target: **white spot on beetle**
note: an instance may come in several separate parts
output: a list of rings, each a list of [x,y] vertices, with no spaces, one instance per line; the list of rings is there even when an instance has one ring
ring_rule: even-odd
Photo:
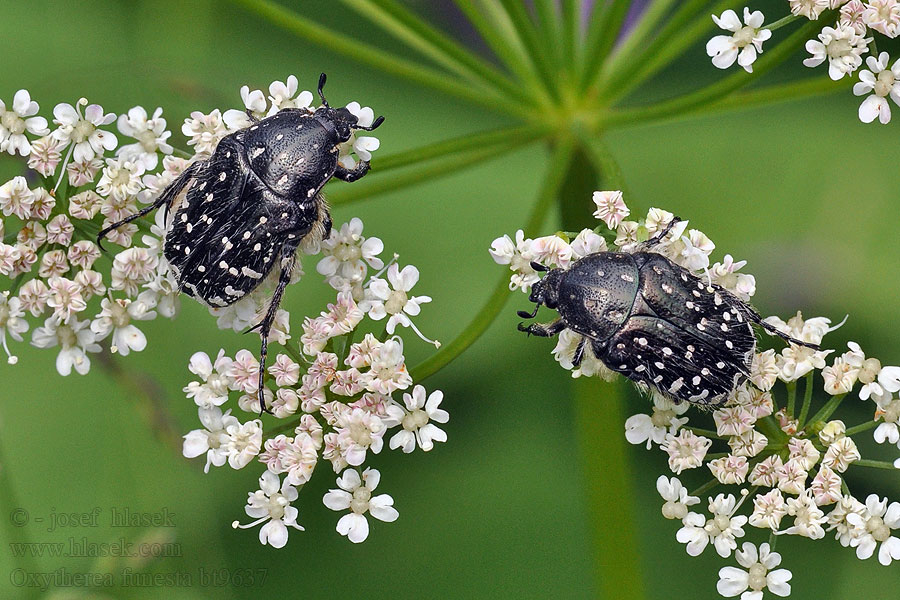
[[[723,369],[725,366],[725,362],[721,361],[720,361],[716,363],[716,367],[720,369]]]
[[[728,349],[733,349],[733,344],[730,340],[726,340],[725,344]]]
[[[182,213],[181,217],[181,221],[183,222],[187,222],[188,218],[188,217],[187,213]]]
[[[268,220],[267,217],[263,216],[259,218],[259,224],[261,225],[265,224]]]
[[[662,350],[663,354],[667,356],[671,356],[673,353],[673,351],[668,347],[663,347]]]
[[[627,282],[632,284],[635,280],[633,276],[626,274],[622,274],[621,277],[622,280]]]
[[[260,243],[256,243],[253,247],[254,252],[255,251],[259,251],[261,249],[261,245]]]
[[[669,388],[668,391],[673,394],[680,390],[684,383],[683,379],[684,378],[680,377],[674,381]]]
[[[699,385],[701,381],[701,377],[699,375],[693,377],[692,382],[695,386]]]
[[[673,288],[669,285],[665,283],[663,283],[661,287],[666,294],[672,294],[673,290]]]
[[[223,269],[228,269],[228,265],[226,261],[223,260],[219,262],[219,267]]]
[[[660,361],[657,361],[653,364],[659,369],[664,369],[665,367],[664,363]]]
[[[197,269],[200,273],[204,273],[206,271],[206,267],[203,265],[198,265]]]
[[[259,147],[254,148],[251,152],[250,156],[251,160],[256,158],[260,155],[265,152],[265,148],[263,146],[259,146]]]
[[[219,178],[220,181],[225,181],[227,177],[226,171],[225,173],[224,171],[220,173]]]
[[[243,235],[243,239],[248,239],[251,237],[251,233],[250,231],[246,231]]]
[[[263,276],[263,274],[255,271],[245,266],[244,265],[241,269],[242,274],[247,277],[254,279],[261,279]]]

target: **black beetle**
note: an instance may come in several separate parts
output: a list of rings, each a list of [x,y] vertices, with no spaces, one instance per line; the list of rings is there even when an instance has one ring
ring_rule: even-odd
[[[576,349],[573,364],[577,367],[584,359],[585,346],[610,369],[639,384],[648,386],[679,403],[685,401],[710,407],[720,406],[748,376],[756,345],[756,337],[751,324],[755,324],[792,343],[818,349],[815,345],[792,338],[764,321],[751,306],[720,286],[701,279],[657,252],[651,251],[679,220],[675,217],[658,236],[640,245],[632,252],[597,252],[577,260],[567,269],[549,269],[537,263],[531,263],[534,269],[548,273],[533,286],[529,298],[536,306],[532,313],[517,311],[521,318],[534,318],[541,304],[558,311],[560,318],[548,324],[519,324],[519,330],[543,337],[553,336],[568,328],[583,336]]]
[[[328,239],[332,223],[321,189],[333,176],[350,183],[366,175],[370,163],[361,160],[352,171],[338,164],[340,144],[349,140],[354,129],[373,130],[383,122],[381,115],[368,127],[359,126],[357,117],[345,108],[330,108],[322,91],[327,77],[322,73],[317,88],[323,105],[314,112],[289,107],[259,121],[251,116],[252,125],[223,137],[209,159],[194,162],[145,209],[105,228],[98,235],[98,245],[109,231],[165,205],[167,230],[163,252],[179,283],[180,290],[211,307],[223,307],[235,303],[255,289],[278,264],[280,271],[278,282],[264,318],[250,331],[258,329],[262,338],[260,355],[259,398],[261,411],[265,409],[263,389],[268,337],[285,288],[289,284],[298,247],[306,236]]]

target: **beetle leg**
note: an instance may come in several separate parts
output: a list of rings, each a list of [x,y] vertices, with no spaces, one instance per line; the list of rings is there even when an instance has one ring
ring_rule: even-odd
[[[577,346],[572,360],[573,365],[576,369],[582,363],[584,356],[587,339],[583,335]]]
[[[101,230],[97,236],[97,244],[103,250],[102,241],[108,233],[128,223],[149,213],[165,204],[170,203],[182,190],[187,183],[194,175],[202,163],[196,162],[189,167],[174,181],[166,187],[156,200],[151,204],[134,214],[130,215],[119,221],[111,224]]]
[[[743,302],[744,311],[742,311],[746,317],[754,323],[768,332],[777,336],[789,343],[806,347],[816,350],[820,350],[820,345],[809,343],[795,338],[781,331],[772,325],[762,319],[762,317],[751,307]]]
[[[664,229],[648,240],[638,245],[636,251],[646,251],[660,244],[676,225],[683,220],[676,216],[675,215],[670,222],[666,225]]]
[[[535,335],[539,337],[551,337],[561,332],[567,327],[565,323],[562,319],[558,319],[548,324],[543,324],[533,323],[526,326],[522,322],[518,326],[518,330],[525,332],[531,335]]]
[[[251,123],[257,123],[260,121],[259,117],[258,119],[248,107],[245,111],[245,112]]]
[[[290,282],[295,260],[294,255],[294,247],[289,250],[283,250],[283,255],[288,254],[282,260],[282,268],[276,288],[263,320],[249,331],[258,330],[261,337],[261,344],[258,386],[258,397],[260,405],[260,413],[269,412],[265,407],[264,384],[264,378],[266,367],[267,350],[269,333],[274,322],[284,291]]]
[[[340,165],[338,165],[334,176],[343,181],[348,182],[353,182],[363,177],[369,170],[369,161],[359,161],[354,169],[347,169]]]

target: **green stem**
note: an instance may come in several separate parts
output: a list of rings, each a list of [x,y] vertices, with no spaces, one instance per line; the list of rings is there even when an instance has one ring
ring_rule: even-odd
[[[553,98],[558,99],[557,76],[557,70],[551,61],[552,49],[546,43],[548,36],[541,36],[528,12],[524,3],[519,0],[499,0],[515,29],[517,36],[529,55],[545,87]]]
[[[850,428],[846,430],[845,435],[848,437],[876,428],[881,422],[872,420],[864,423]]]
[[[788,437],[786,433],[781,429],[774,417],[770,416],[757,420],[756,427],[765,435],[768,440],[776,445],[787,441]]]
[[[813,425],[817,423],[827,421],[838,408],[841,403],[846,396],[846,394],[842,394],[832,397],[810,420],[808,425]]]
[[[689,495],[698,497],[708,491],[720,484],[720,483],[717,479],[713,478],[695,490],[689,493]]]
[[[874,468],[896,470],[896,467],[894,467],[893,463],[882,461],[864,459],[860,459],[850,464],[853,465]]]
[[[806,423],[806,419],[808,415],[811,403],[813,391],[813,380],[814,372],[810,372],[805,379],[804,397],[803,402],[798,420],[798,429],[803,429]]]
[[[653,105],[620,110],[610,113],[605,124],[609,127],[619,127],[624,125],[669,118],[716,102],[752,82],[782,62],[802,45],[819,26],[819,22],[811,21],[802,26],[773,49],[762,55],[755,63],[753,73],[747,73],[741,70],[710,85],[685,95]]]
[[[380,173],[394,169],[404,167],[434,158],[444,158],[451,154],[476,149],[483,149],[487,146],[506,144],[512,140],[527,142],[535,140],[549,132],[545,129],[533,126],[518,126],[465,135],[382,157],[376,158],[372,164],[371,174]]]
[[[677,57],[701,35],[714,25],[706,6],[709,0],[687,0],[671,15],[666,19],[666,23],[652,41],[638,52],[619,61],[616,69],[603,74],[603,79],[597,83],[601,97],[605,98],[610,104],[626,96],[634,89]],[[727,8],[730,3],[726,0],[721,0],[716,8]]]
[[[626,61],[647,46],[647,41],[656,30],[661,19],[666,16],[675,0],[652,0],[649,6],[645,8],[638,22],[623,41],[612,53],[595,79],[594,85],[609,72],[615,72],[619,70],[623,61]]]
[[[475,342],[487,329],[502,309],[509,296],[509,273],[504,273],[488,300],[472,321],[457,337],[426,360],[410,369],[410,374],[414,381],[421,381],[443,368]],[[539,229],[557,196],[565,172],[573,151],[573,142],[565,138],[555,148],[548,165],[543,185],[537,202],[524,228],[527,231],[535,231]]]
[[[699,428],[690,426],[683,427],[698,435],[704,436],[713,439],[725,439],[724,437],[719,435],[716,431]]]
[[[483,88],[474,88],[444,73],[405,59],[329,29],[269,0],[232,0],[266,20],[311,42],[391,74],[438,90],[445,93],[491,109],[498,110],[527,119],[533,118],[529,108]]]
[[[579,90],[585,90],[597,79],[605,60],[612,49],[620,29],[629,9],[630,3],[622,1],[608,1],[598,8],[595,4],[593,19],[589,25],[586,44],[586,55],[581,73]]]
[[[634,480],[630,449],[623,432],[630,383],[622,377],[609,384],[583,377],[572,381],[578,444],[587,496],[588,515],[592,536],[598,597],[634,600],[644,598],[642,561],[636,527]],[[564,184],[558,195],[562,230],[575,231],[594,224],[588,206],[592,191],[598,189],[617,189],[621,184],[621,172],[614,159],[599,142],[597,149],[585,148],[580,139],[579,144],[565,173]],[[609,527],[614,522],[619,526]]]
[[[763,87],[748,91],[730,95],[718,102],[693,109],[684,114],[691,116],[699,116],[732,110],[743,110],[763,105],[767,105],[829,94],[850,89],[853,83],[850,78],[835,82],[827,78],[812,78],[800,81]]]
[[[584,47],[582,43],[582,31],[580,14],[581,6],[580,0],[562,0],[562,21],[563,31],[562,38],[563,64],[572,75],[572,77],[580,71],[580,62],[583,57]]]
[[[774,31],[800,18],[799,14],[797,15],[790,14],[776,21],[769,25],[763,25],[761,29],[767,29],[771,31]]]
[[[543,42],[543,51],[547,53],[549,62],[553,65],[556,72],[556,89],[559,89],[566,76],[571,75],[571,61],[565,59],[566,54],[571,52],[572,39],[567,38],[567,32],[554,0],[536,0],[535,5],[540,24],[538,33]]]
[[[795,407],[797,391],[797,384],[795,380],[786,384],[787,391],[788,395],[786,408],[786,412],[792,419],[795,414]]]
[[[531,104],[533,100],[512,81],[476,55],[456,42],[438,29],[434,28],[395,0],[339,0],[347,7],[358,12],[399,40],[452,71],[472,82],[487,87],[493,86],[503,90],[506,95],[527,104]]]
[[[329,201],[333,206],[344,205],[361,200],[371,198],[377,195],[398,190],[415,184],[445,176],[473,165],[485,162],[503,155],[515,148],[525,145],[527,141],[517,140],[511,143],[485,148],[479,148],[460,153],[442,160],[423,165],[417,165],[405,172],[389,176],[372,178],[350,186],[342,186],[334,191],[328,190]]]
[[[643,587],[644,575],[636,532],[637,520],[634,507],[633,472],[623,433],[624,411],[630,385],[623,377],[608,383],[585,377],[572,380],[575,405],[575,418],[584,484],[587,489],[588,513],[594,549],[594,563],[598,597],[625,600],[639,600],[645,597]]]
[[[488,45],[496,55],[517,78],[539,98],[539,103],[543,105],[550,105],[551,101],[523,47],[508,38],[512,27],[507,21],[504,27],[497,18],[487,18],[480,8],[471,0],[455,0],[456,5],[466,16]]]

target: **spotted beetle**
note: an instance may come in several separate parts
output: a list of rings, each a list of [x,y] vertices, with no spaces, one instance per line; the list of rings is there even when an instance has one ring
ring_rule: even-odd
[[[261,120],[251,117],[252,124],[221,139],[210,158],[194,162],[160,194],[154,202],[137,213],[107,227],[98,233],[98,245],[110,231],[165,205],[167,230],[163,252],[178,282],[180,290],[211,307],[224,307],[235,303],[255,289],[275,267],[280,268],[278,282],[264,317],[253,329],[261,334],[259,393],[260,411],[265,410],[263,387],[269,333],[286,286],[290,281],[297,249],[307,235],[327,240],[332,224],[326,202],[320,192],[332,176],[350,183],[366,175],[370,165],[362,160],[351,170],[338,163],[340,144],[349,140],[353,130],[375,130],[385,119],[380,116],[369,126],[359,126],[357,117],[345,108],[330,108],[322,91],[327,77],[322,73],[317,88],[323,105],[314,112],[289,107]]]
[[[519,324],[518,330],[548,338],[568,328],[582,336],[572,362],[577,367],[584,358],[587,344],[595,357],[608,367],[640,385],[649,387],[678,403],[685,401],[711,408],[723,405],[728,397],[748,376],[756,345],[753,323],[791,343],[817,349],[818,346],[792,338],[764,321],[751,306],[720,286],[702,279],[653,250],[679,220],[675,217],[660,234],[629,252],[600,252],[588,255],[574,262],[569,269],[550,269],[533,262],[533,268],[547,274],[531,288],[529,299],[537,304],[533,312],[517,311],[520,318],[535,318],[541,304],[558,311],[559,318],[548,324]]]

